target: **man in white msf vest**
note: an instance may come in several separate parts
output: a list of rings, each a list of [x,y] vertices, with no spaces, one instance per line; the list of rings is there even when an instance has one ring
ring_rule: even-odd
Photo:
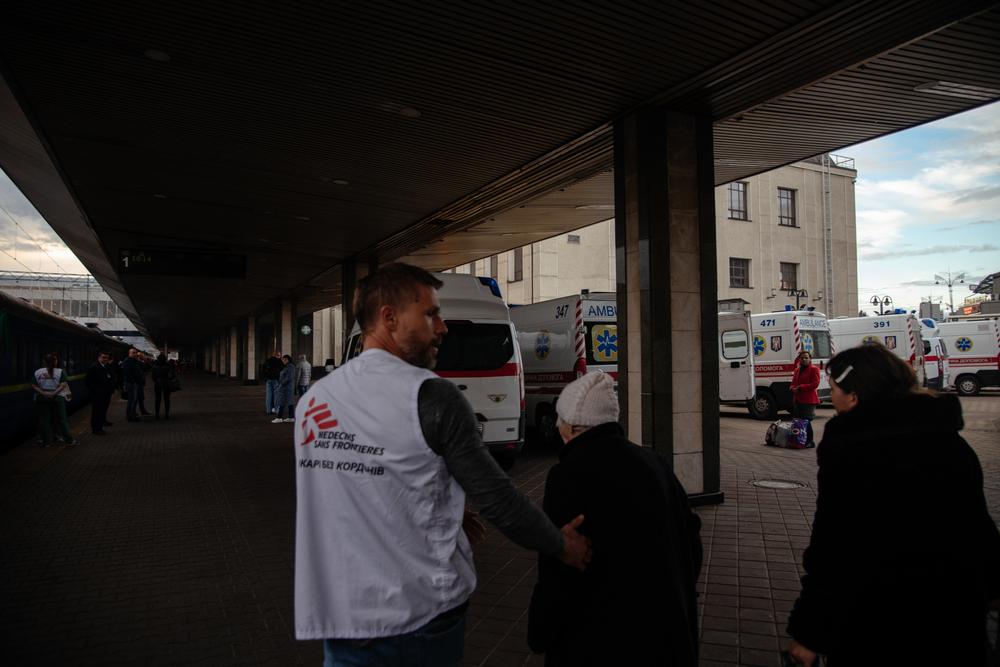
[[[295,623],[297,639],[324,639],[325,665],[441,666],[462,664],[465,612],[476,582],[470,538],[482,539],[484,525],[465,512],[466,495],[511,540],[583,570],[590,557],[589,541],[575,530],[584,520],[580,515],[560,530],[516,488],[490,456],[477,432],[474,411],[455,386],[431,372],[446,330],[436,291],[443,283],[423,269],[395,262],[360,280],[353,304],[364,335],[364,353],[317,382],[297,404],[295,437],[297,496],[295,589]]]

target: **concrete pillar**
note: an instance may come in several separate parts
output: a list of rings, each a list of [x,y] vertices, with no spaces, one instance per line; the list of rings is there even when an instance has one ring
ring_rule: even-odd
[[[658,109],[644,110],[615,122],[616,247],[619,342],[619,392],[623,423],[631,440],[652,448],[672,462],[676,475],[696,502],[720,502],[717,342],[717,301],[712,129],[710,118]]]
[[[314,362],[317,365],[324,365],[327,358],[336,358],[333,348],[334,343],[333,328],[334,324],[332,314],[333,308],[325,308],[319,312],[321,328],[317,330],[314,340],[314,345],[318,344],[319,353]]]
[[[340,329],[341,335],[341,341],[346,341],[355,324],[356,316],[353,305],[354,294],[358,281],[376,268],[373,264],[365,263],[349,260],[342,263],[342,311],[343,315]],[[342,352],[342,342],[339,348]]]
[[[250,316],[247,321],[247,340],[246,379],[248,383],[256,383],[256,373],[257,369],[256,356],[256,317]]]
[[[312,323],[313,332],[312,335],[312,349],[309,358],[313,366],[323,366],[325,358],[325,349],[323,345],[323,339],[325,331],[325,314],[328,309],[322,309],[313,312]]]
[[[330,309],[331,329],[332,333],[331,338],[330,357],[335,359],[335,362],[338,366],[343,363],[343,356],[345,340],[343,333],[343,315],[344,311],[343,307],[335,307]]]
[[[237,365],[238,357],[237,338],[238,336],[236,327],[234,326],[230,328],[229,342],[229,376],[234,378],[237,377]]]
[[[280,317],[279,340],[278,346],[282,354],[287,354],[292,355],[295,342],[295,327],[294,306],[292,302],[287,300],[283,300],[280,305]]]

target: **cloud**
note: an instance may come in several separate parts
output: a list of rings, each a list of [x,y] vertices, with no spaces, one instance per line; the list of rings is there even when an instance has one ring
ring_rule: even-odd
[[[956,204],[978,201],[989,201],[1000,197],[1000,186],[993,186],[991,187],[984,187],[976,188],[960,193],[958,197],[954,200]]]
[[[986,220],[979,220],[966,223],[955,226],[938,228],[940,229],[937,231],[943,231],[961,229],[966,227],[975,226],[990,225],[1000,223],[1000,219],[988,219]]]
[[[861,259],[872,261],[876,261],[901,257],[911,257],[962,252],[966,251],[971,252],[991,252],[999,249],[991,244],[981,244],[979,245],[938,245],[927,247],[904,250],[892,250],[861,254]]]

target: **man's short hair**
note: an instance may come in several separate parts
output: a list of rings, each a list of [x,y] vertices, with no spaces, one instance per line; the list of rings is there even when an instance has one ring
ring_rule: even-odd
[[[409,300],[416,301],[419,297],[418,286],[423,285],[436,289],[443,287],[443,282],[424,269],[404,263],[394,262],[380,267],[373,273],[358,281],[354,297],[353,305],[357,321],[362,331],[368,331],[374,328],[378,311],[381,306],[386,305],[401,309]]]

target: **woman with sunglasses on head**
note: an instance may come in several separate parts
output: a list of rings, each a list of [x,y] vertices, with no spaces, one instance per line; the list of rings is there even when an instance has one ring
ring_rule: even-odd
[[[818,654],[826,654],[828,665],[987,665],[985,616],[990,601],[1000,597],[1000,533],[989,514],[983,491],[983,473],[976,454],[958,433],[963,424],[959,399],[918,389],[912,368],[879,344],[845,350],[827,363],[832,402],[837,413],[826,425],[818,450],[818,493],[811,539],[803,558],[802,589],[789,618],[789,657],[794,664],[814,665]]]

